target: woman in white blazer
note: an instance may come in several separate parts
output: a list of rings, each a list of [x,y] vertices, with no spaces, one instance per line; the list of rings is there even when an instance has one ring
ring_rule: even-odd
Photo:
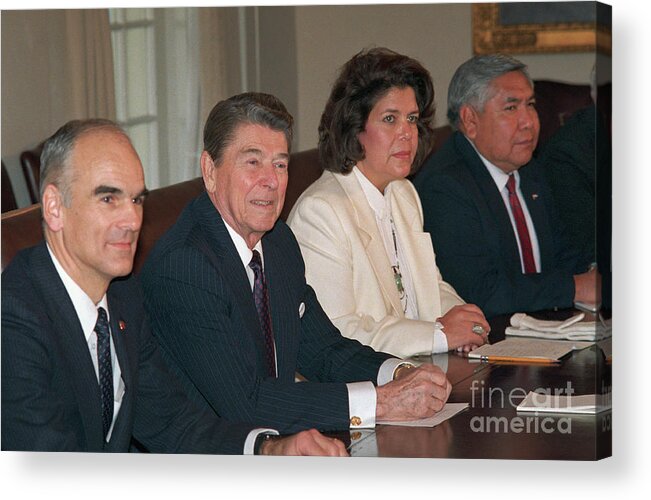
[[[288,221],[298,240],[305,260],[307,281],[316,291],[319,301],[330,318],[343,334],[381,351],[402,357],[444,352],[450,349],[469,350],[486,342],[490,327],[478,306],[465,303],[439,274],[429,233],[423,233],[423,217],[420,201],[412,184],[406,178],[424,159],[431,147],[434,91],[430,75],[418,61],[383,48],[359,52],[343,67],[324,110],[319,128],[319,154],[325,170],[321,177],[303,193],[293,208]]]

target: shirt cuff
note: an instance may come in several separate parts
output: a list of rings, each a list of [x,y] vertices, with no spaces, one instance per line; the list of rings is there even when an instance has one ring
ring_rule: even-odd
[[[447,338],[440,325],[441,324],[437,322],[435,326],[434,338],[433,345],[433,349],[432,353],[441,353],[449,351],[448,345]]]
[[[355,382],[346,384],[348,392],[350,423],[350,428],[375,428],[375,423],[377,399],[375,385],[371,382]]]
[[[279,435],[278,431],[268,428],[258,428],[250,431],[245,441],[244,446],[243,455],[253,455],[254,451],[255,443],[257,438],[260,434]]]
[[[377,385],[384,385],[389,382],[393,381],[395,371],[398,366],[407,363],[403,360],[398,358],[389,358],[383,362],[378,372]]]

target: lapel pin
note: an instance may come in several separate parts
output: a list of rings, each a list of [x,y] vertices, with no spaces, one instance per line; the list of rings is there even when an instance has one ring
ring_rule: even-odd
[[[539,196],[537,193],[534,193],[531,195],[533,200],[537,200]]]
[[[124,331],[126,329],[126,325],[125,321],[119,319],[118,324],[120,331]]]

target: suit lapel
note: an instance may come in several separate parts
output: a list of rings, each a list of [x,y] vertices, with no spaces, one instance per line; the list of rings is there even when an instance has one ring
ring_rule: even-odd
[[[349,211],[355,215],[355,222],[357,226],[357,231],[363,243],[384,297],[390,304],[397,316],[404,317],[404,312],[392,273],[386,271],[391,269],[391,263],[388,258],[382,237],[379,231],[375,215],[355,175],[352,173],[347,175],[336,175],[335,179],[339,182],[350,201]]]
[[[248,277],[233,242],[221,216],[212,203],[207,194],[203,193],[197,200],[194,208],[201,230],[192,235],[194,242],[206,256],[223,277],[225,286],[229,287],[233,293],[234,301],[240,311],[245,332],[249,334],[257,349],[259,375],[266,376],[266,372],[262,368],[266,366],[265,355],[264,339]]]
[[[521,262],[516,238],[510,218],[502,197],[493,179],[472,145],[462,134],[457,132],[455,139],[458,149],[461,153],[470,172],[475,180],[480,192],[476,199],[481,203],[485,202],[487,211],[491,216],[489,220],[493,220],[498,238],[494,241],[498,243],[496,252],[506,252],[506,258],[510,261]]]
[[[541,267],[541,271],[545,271],[545,263],[554,262],[553,250],[551,245],[544,243],[553,241],[553,231],[549,224],[550,218],[546,210],[542,187],[533,174],[536,165],[532,162],[519,170],[521,179],[520,188],[533,222],[540,252]]]
[[[101,400],[99,386],[86,340],[77,315],[71,300],[53,264],[44,242],[36,251],[36,256],[32,272],[37,278],[33,281],[40,287],[42,294],[42,301],[53,324],[52,334],[58,336],[63,349],[62,355],[68,368],[70,382],[75,392],[89,450],[101,450],[103,446],[103,440],[101,414]]]
[[[271,314],[276,356],[278,377],[289,375],[293,379],[295,367],[295,361],[288,364],[287,356],[294,350],[290,349],[289,337],[295,330],[289,327],[287,323],[291,320],[291,315],[295,314],[298,318],[298,305],[291,300],[291,295],[287,289],[287,277],[283,275],[282,269],[287,268],[279,264],[284,260],[284,252],[277,245],[273,238],[263,238],[264,271],[269,293]],[[263,339],[263,334],[260,330],[259,338]],[[264,349],[262,343],[259,348]],[[285,369],[290,366],[289,372]]]
[[[128,336],[137,334],[129,330],[129,324],[121,313],[122,309],[121,297],[111,293],[111,288],[109,288],[108,295],[108,301],[110,313],[111,333],[116,352],[115,352],[120,368],[122,381],[124,382],[124,392],[119,412],[116,418],[110,440],[110,443],[115,443],[120,441],[126,428],[125,423],[129,420],[128,416],[132,414],[132,408],[135,395],[136,394],[133,376],[133,368],[132,363],[138,360],[131,360],[129,349],[129,342],[133,342],[137,339],[128,338]]]
[[[434,321],[441,316],[440,306],[441,302],[437,276],[433,260],[434,251],[430,235],[422,230],[421,219],[418,207],[413,205],[410,197],[404,196],[405,183],[395,183],[390,198],[391,208],[401,246],[407,260],[417,301],[419,320]],[[418,277],[414,274],[418,270]]]

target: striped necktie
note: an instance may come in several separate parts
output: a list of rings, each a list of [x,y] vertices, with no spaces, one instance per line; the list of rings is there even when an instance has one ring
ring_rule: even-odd
[[[113,389],[113,378],[111,358],[110,333],[106,312],[102,307],[98,307],[98,317],[94,331],[97,333],[97,351],[99,379],[102,407],[102,414],[103,434],[105,441],[113,419],[114,404]]]
[[[265,345],[265,356],[267,367],[267,372],[269,376],[276,377],[275,355],[275,351],[269,300],[268,291],[262,266],[261,257],[257,250],[253,250],[253,255],[249,265],[254,272],[254,283],[253,292],[256,310],[258,314],[261,327],[264,335]]]

